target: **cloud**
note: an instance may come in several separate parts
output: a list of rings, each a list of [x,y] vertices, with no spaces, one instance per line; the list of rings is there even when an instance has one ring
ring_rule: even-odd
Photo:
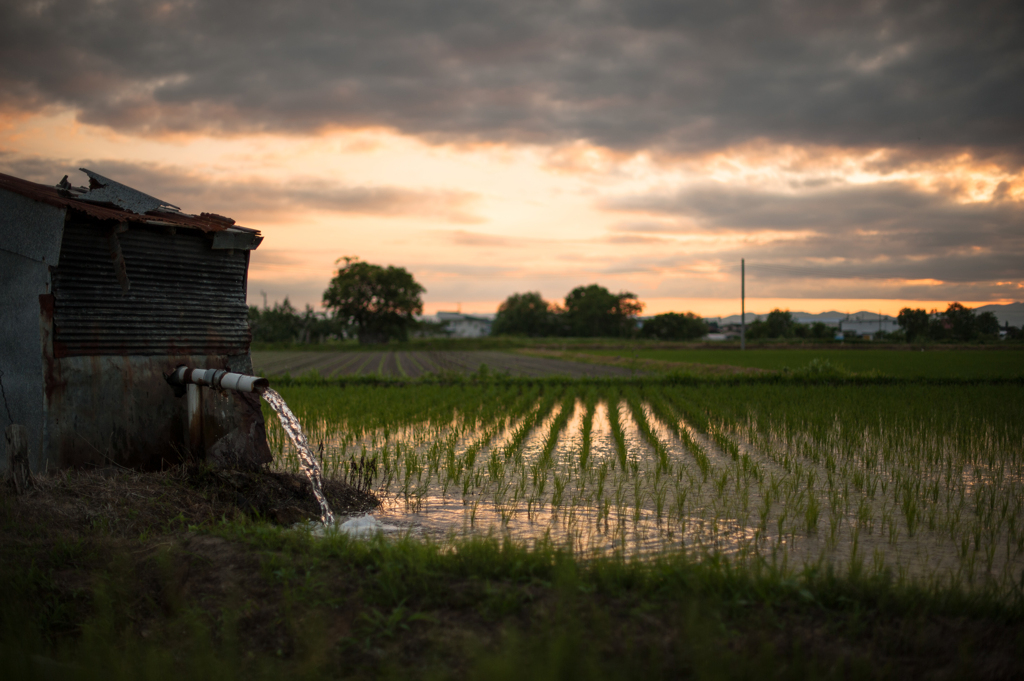
[[[889,297],[922,287],[914,281],[934,280],[948,285],[994,286],[996,281],[1024,281],[1024,203],[1011,201],[959,204],[943,193],[923,191],[911,185],[892,182],[785,194],[708,183],[669,194],[638,194],[605,201],[605,210],[653,216],[659,220],[623,222],[615,226],[608,239],[671,239],[657,254],[620,261],[615,267],[660,273],[686,267],[685,263],[708,258],[707,253],[688,254],[687,239],[717,235],[722,244],[713,253],[727,271],[738,270],[740,258],[747,259],[748,276],[785,287],[789,296],[816,288],[826,281],[832,290],[845,289],[847,296],[872,297],[863,291],[887,288]]]
[[[170,0],[158,4],[119,0],[55,0],[43,3],[4,3],[0,8],[0,107],[21,112],[69,106],[81,121],[136,133],[211,132],[222,134],[269,131],[303,134],[335,126],[384,126],[434,141],[562,144],[580,139],[615,150],[659,149],[685,154],[733,146],[755,139],[846,147],[901,148],[909,159],[943,149],[969,148],[977,157],[1002,154],[1024,159],[1024,40],[1024,5],[1016,1],[881,3],[869,0],[720,3],[642,0],[626,3],[597,0],[558,3],[491,0],[380,0],[374,3],[250,0]]]
[[[86,167],[122,183],[181,207],[186,212],[215,212],[231,216],[259,214],[263,215],[306,210],[393,217],[416,216],[460,224],[480,223],[484,221],[470,210],[478,195],[459,190],[414,189],[405,187],[348,185],[323,178],[297,178],[279,183],[269,183],[259,178],[213,179],[187,169],[155,164],[141,164],[110,160],[84,160],[72,162],[20,156],[0,150],[0,171],[44,184],[56,184],[65,173],[73,184],[83,183],[85,178],[78,168]]]
[[[463,230],[454,230],[443,234],[454,243],[461,246],[477,246],[506,248],[522,246],[523,242],[517,242],[506,237],[496,235],[474,232],[470,232]]]

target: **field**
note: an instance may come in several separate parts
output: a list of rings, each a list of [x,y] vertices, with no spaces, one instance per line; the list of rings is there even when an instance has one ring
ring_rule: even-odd
[[[256,371],[269,376],[288,374],[296,377],[313,371],[324,377],[339,376],[378,376],[413,380],[428,374],[465,374],[478,372],[481,366],[486,366],[490,372],[532,377],[558,375],[569,377],[628,377],[636,372],[626,368],[591,364],[487,350],[389,351],[346,351],[336,352],[272,351],[252,352],[253,362]]]
[[[650,349],[639,345],[635,348],[603,349],[579,348],[575,355],[591,361],[604,361],[609,358],[691,364],[727,365],[776,371],[806,367],[813,361],[822,362],[856,373],[876,372],[883,375],[904,378],[1024,378],[1024,349],[979,349],[975,350],[911,349],[867,349],[858,347],[847,349],[746,349]]]
[[[1002,379],[1024,377],[1024,349],[979,349],[975,350],[830,348],[810,349],[664,349],[644,342],[596,349],[591,343],[568,342],[556,345],[535,343],[503,350],[462,349],[458,341],[436,349],[354,350],[266,350],[253,352],[253,362],[257,371],[269,376],[284,375],[298,376],[314,371],[323,376],[378,376],[413,380],[428,374],[475,373],[484,364],[491,373],[507,373],[512,376],[627,377],[655,373],[676,372],[711,376],[763,371],[780,372],[803,369],[813,364],[823,364],[845,373],[878,375],[898,378],[961,379]]]
[[[951,355],[890,351],[840,351],[832,356],[789,354],[785,372],[762,356],[760,366],[737,369],[727,361],[759,357],[756,351],[638,358],[586,348],[533,347],[517,354],[483,350],[254,353],[254,361],[297,414],[334,491],[356,501],[376,492],[375,536],[352,536],[299,520],[317,515],[316,502],[299,476],[295,447],[265,410],[276,473],[210,471],[197,463],[149,475],[113,469],[50,476],[24,497],[0,493],[0,674],[7,678],[128,679],[431,678],[435,679],[830,678],[1022,678],[1024,667],[1024,381],[993,373],[991,359],[1011,365],[1016,355],[994,351]],[[268,491],[270,478],[280,493],[267,511],[249,484]],[[368,510],[333,496],[340,519]]]
[[[690,555],[802,568],[809,565],[853,573],[891,574],[898,578],[1011,591],[1024,570],[1024,424],[1020,385],[916,385],[740,384],[679,386],[653,381],[621,384],[493,383],[450,386],[424,385],[401,388],[296,384],[280,388],[322,457],[327,476],[341,476],[377,490],[388,500],[378,519],[440,542],[449,536],[506,536],[527,544],[548,539],[581,555],[650,555],[681,551]],[[269,431],[282,466],[294,466],[294,453],[282,430]]]

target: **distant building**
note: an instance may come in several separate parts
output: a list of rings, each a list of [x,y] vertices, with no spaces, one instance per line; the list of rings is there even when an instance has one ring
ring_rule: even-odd
[[[482,316],[464,314],[459,312],[438,312],[436,316],[437,320],[445,325],[449,336],[455,338],[476,338],[490,335],[493,322],[493,319]]]
[[[842,318],[794,318],[795,323],[802,324],[809,326],[812,326],[816,323],[821,323],[828,327],[838,330],[842,322]]]
[[[842,320],[839,324],[839,330],[845,338],[858,337],[873,337],[877,332],[892,333],[900,328],[895,318],[884,315],[869,315],[859,314]]]

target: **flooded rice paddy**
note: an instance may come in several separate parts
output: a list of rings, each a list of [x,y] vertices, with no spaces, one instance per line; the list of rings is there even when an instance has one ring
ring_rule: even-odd
[[[522,385],[367,387],[295,386],[281,389],[322,460],[324,472],[378,492],[384,503],[374,514],[378,521],[436,541],[467,535],[492,535],[522,542],[551,541],[583,555],[617,553],[642,556],[677,551],[738,561],[762,560],[788,566],[829,565],[845,571],[890,572],[897,577],[1004,586],[1020,582],[1024,568],[1024,425],[1019,386],[813,386],[789,385],[674,386]],[[299,461],[283,430],[268,420],[269,435],[280,467],[295,468]]]

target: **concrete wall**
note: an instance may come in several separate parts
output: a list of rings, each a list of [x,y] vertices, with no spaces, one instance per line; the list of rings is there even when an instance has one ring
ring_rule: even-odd
[[[47,447],[50,467],[88,468],[115,465],[145,470],[158,470],[181,462],[190,453],[215,465],[246,465],[270,461],[258,396],[228,392],[220,393],[203,387],[204,440],[200,451],[191,452],[189,444],[186,396],[176,396],[164,377],[182,363],[191,367],[225,369],[241,373],[251,373],[251,360],[247,357],[201,356],[91,356],[58,358],[54,362],[54,371],[47,381],[45,400]]]
[[[46,467],[43,451],[45,425],[43,415],[43,364],[41,348],[41,321],[39,296],[50,292],[50,267],[58,262],[65,210],[0,189],[0,368],[6,405],[0,396],[0,431],[12,422],[24,425],[29,432],[29,458],[32,469],[38,472]],[[0,472],[8,467],[5,439],[0,436]]]

